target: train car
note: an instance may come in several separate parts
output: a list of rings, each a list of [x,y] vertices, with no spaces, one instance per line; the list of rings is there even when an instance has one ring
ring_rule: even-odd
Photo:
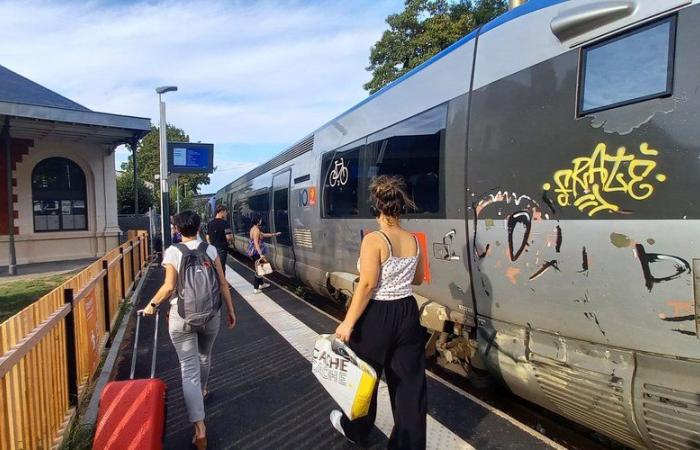
[[[502,379],[514,393],[635,448],[700,449],[700,238],[700,209],[695,209],[700,183],[700,4],[689,0],[532,0],[481,27],[420,66],[310,134],[289,149],[218,191],[216,200],[232,210],[236,251],[245,252],[251,214],[261,214],[268,230],[283,233],[271,241],[269,259],[280,273],[296,278],[319,293],[340,301],[351,297],[357,277],[356,263],[363,234],[377,227],[368,207],[368,182],[378,174],[402,175],[418,207],[403,223],[419,237],[426,268],[425,283],[416,289],[424,326],[431,334],[427,351],[449,367],[468,376],[486,370]]]

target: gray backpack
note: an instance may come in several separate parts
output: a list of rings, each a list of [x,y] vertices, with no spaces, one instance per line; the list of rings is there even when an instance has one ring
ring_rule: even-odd
[[[217,314],[221,306],[220,288],[218,275],[215,265],[206,252],[208,244],[202,241],[196,249],[189,249],[185,244],[175,244],[182,254],[177,284],[178,298],[178,313],[184,319],[186,324],[193,328],[202,327]]]

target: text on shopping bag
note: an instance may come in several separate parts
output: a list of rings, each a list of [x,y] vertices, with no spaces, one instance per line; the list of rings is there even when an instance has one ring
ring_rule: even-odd
[[[314,347],[313,363],[312,372],[325,380],[332,381],[344,385],[348,384],[347,378],[348,368],[348,360],[335,354],[329,353]]]

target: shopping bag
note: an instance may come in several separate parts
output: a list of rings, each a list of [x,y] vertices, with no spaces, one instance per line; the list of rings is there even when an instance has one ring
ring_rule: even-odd
[[[322,335],[315,341],[312,364],[312,372],[326,390],[330,394],[351,421],[367,415],[377,380],[376,372],[369,364],[357,357],[351,349],[332,335]]]
[[[257,260],[255,264],[256,274],[260,277],[271,274],[273,271],[271,264],[268,262],[260,260]]]

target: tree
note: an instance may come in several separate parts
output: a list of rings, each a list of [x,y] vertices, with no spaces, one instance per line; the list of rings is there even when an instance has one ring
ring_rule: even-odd
[[[390,15],[386,20],[390,28],[384,32],[380,40],[372,47],[370,55],[370,64],[366,69],[372,73],[372,79],[362,87],[373,93],[413,69],[473,30],[501,14],[507,10],[507,2],[503,0],[460,0],[455,2],[446,0],[406,0],[404,12]]]
[[[182,180],[182,175],[180,178],[180,210],[193,209],[194,205],[194,197],[195,193],[191,190],[183,189]],[[169,206],[171,214],[175,214],[177,210],[177,184],[173,183],[170,187]]]
[[[154,192],[155,198],[160,198],[160,183],[155,179],[155,175],[160,173],[160,142],[159,127],[152,125],[151,130],[139,143],[137,147],[137,171],[139,179],[153,183],[155,187]],[[210,182],[209,174],[182,174],[179,179],[181,198],[187,194],[191,196],[198,193],[199,186]],[[190,142],[190,138],[185,131],[168,123],[166,130],[168,142]],[[121,165],[123,171],[133,173],[133,162],[131,154],[127,161]],[[174,195],[175,191],[171,189],[171,199]]]
[[[133,172],[127,171],[118,175],[117,180],[117,192],[118,214],[134,214],[134,195]],[[141,177],[137,180],[138,198],[138,209],[137,214],[141,214],[147,212],[148,208],[152,207],[154,202],[153,190],[146,185]]]

